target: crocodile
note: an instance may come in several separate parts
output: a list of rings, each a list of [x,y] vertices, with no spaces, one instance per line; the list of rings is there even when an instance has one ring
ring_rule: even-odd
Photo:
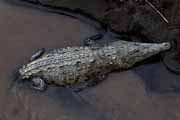
[[[44,90],[47,88],[47,84],[52,84],[60,86],[72,88],[76,91],[80,91],[87,87],[93,86],[105,79],[108,74],[116,70],[125,70],[130,68],[136,63],[146,59],[163,51],[170,49],[171,44],[167,42],[161,43],[146,43],[130,42],[122,40],[113,41],[102,45],[96,42],[97,37],[91,37],[85,40],[86,46],[78,46],[68,47],[57,49],[47,50],[43,49],[34,54],[31,58],[30,62],[24,65],[18,70],[20,78],[24,80],[28,80],[32,81],[32,87],[38,90]]]

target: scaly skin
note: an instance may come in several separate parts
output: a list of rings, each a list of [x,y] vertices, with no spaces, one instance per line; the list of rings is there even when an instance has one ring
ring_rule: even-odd
[[[51,83],[62,86],[73,86],[80,85],[81,87],[78,86],[77,88],[84,88],[88,86],[94,85],[93,83],[100,81],[100,76],[104,76],[111,72],[115,70],[120,70],[127,69],[131,67],[136,63],[141,61],[149,57],[157,54],[162,51],[168,50],[170,47],[170,43],[163,43],[157,44],[129,42],[123,41],[122,40],[110,43],[103,46],[98,45],[96,46],[72,47],[63,48],[61,49],[57,49],[47,52],[43,54],[38,58],[32,61],[26,65],[19,69],[20,77],[23,79],[28,79],[32,80],[35,85],[35,89],[44,90],[46,83],[52,84]],[[82,87],[80,83],[86,83],[86,85]]]

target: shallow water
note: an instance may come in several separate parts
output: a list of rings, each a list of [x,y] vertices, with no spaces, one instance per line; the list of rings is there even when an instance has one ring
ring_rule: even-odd
[[[12,82],[11,72],[20,65],[27,62],[34,51],[35,51],[39,48],[56,48],[75,45],[80,45],[82,40],[86,37],[96,33],[96,31],[91,27],[76,20],[67,17],[41,11],[26,7],[17,6],[4,1],[0,1],[0,29],[1,33],[0,46],[0,52],[1,56],[0,63],[0,119],[5,120],[49,120],[53,119],[58,120],[112,120],[145,120],[176,120],[180,119],[180,95],[178,92],[179,86],[179,76],[172,73],[167,70],[162,63],[151,63],[144,65],[137,66],[132,70],[121,72],[113,73],[103,82],[95,87],[86,89],[78,94],[76,94],[67,89],[52,86],[48,88],[48,90],[44,92],[39,92],[28,88],[25,83],[18,83],[14,84],[13,89],[9,89]]]

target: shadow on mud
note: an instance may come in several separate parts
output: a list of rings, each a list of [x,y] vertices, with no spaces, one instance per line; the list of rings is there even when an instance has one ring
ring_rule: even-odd
[[[159,93],[163,94],[168,93],[175,93],[180,94],[180,75],[170,71],[166,67],[162,62],[158,62],[161,61],[159,57],[157,55],[156,58],[154,56],[148,63],[148,61],[143,64],[140,65],[135,67],[133,70],[141,77],[142,77],[144,83],[146,88],[145,88],[148,93]]]
[[[47,90],[42,92],[35,90],[34,90],[29,87],[32,84],[28,81],[25,81],[17,80],[10,90],[9,99],[8,99],[11,104],[7,104],[6,107],[8,115],[9,116],[13,117],[15,115],[11,115],[11,111],[13,111],[13,109],[17,109],[16,106],[20,107],[21,108],[20,112],[16,114],[19,118],[24,110],[25,112],[26,113],[22,116],[28,119],[33,117],[36,117],[32,119],[42,119],[46,120],[53,119],[60,119],[64,120],[68,119],[79,120],[106,120],[103,116],[98,113],[90,104],[82,99],[80,95],[73,93],[70,89],[59,87],[53,86],[49,86]]]

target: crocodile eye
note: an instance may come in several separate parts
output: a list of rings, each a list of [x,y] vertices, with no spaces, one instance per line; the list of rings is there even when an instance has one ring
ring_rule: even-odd
[[[95,59],[90,59],[89,61],[90,63],[94,63],[95,61]]]
[[[77,61],[76,64],[78,66],[80,66],[81,62],[82,61]]]

